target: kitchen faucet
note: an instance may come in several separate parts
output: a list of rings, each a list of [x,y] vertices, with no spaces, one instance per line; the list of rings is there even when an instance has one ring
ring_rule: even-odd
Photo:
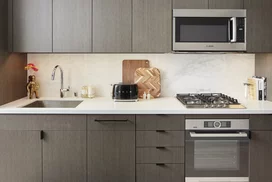
[[[66,92],[70,91],[70,87],[68,85],[68,88],[64,88],[63,83],[63,72],[62,68],[58,65],[56,65],[53,70],[51,79],[54,80],[55,78],[55,73],[58,67],[60,69],[61,77],[61,84],[60,93],[60,97],[63,98],[64,96],[64,92]]]

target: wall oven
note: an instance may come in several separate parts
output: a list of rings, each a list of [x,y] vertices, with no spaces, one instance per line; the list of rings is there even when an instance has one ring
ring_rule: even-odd
[[[185,170],[186,182],[249,182],[249,144],[250,138],[249,123],[249,119],[186,119],[186,146],[185,157],[186,155]]]
[[[246,10],[233,9],[223,10],[199,9],[173,9],[173,51],[239,51],[241,52],[246,51]]]

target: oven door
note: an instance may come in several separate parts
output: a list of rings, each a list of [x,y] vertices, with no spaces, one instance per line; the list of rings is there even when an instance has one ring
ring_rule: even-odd
[[[185,51],[183,50],[192,51],[246,51],[245,34],[245,19],[244,10],[230,10],[230,12],[225,10],[180,10],[174,10],[173,15],[173,50],[176,51]]]
[[[186,159],[186,174],[186,182],[191,181],[197,181],[197,179],[211,179],[204,182],[214,181],[212,179],[216,179],[221,182],[227,180],[228,182],[233,181],[248,181],[249,159],[249,132],[225,131],[186,131],[186,154],[185,152]]]

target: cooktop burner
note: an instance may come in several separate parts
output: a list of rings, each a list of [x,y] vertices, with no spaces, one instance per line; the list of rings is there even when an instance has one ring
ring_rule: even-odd
[[[240,109],[244,109],[245,107],[238,102],[238,100],[224,94],[220,93],[201,93],[199,94],[177,94],[177,99],[187,107],[185,108],[227,108]]]

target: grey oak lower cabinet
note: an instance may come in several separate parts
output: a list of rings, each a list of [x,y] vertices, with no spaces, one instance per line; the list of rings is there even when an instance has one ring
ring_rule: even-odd
[[[272,168],[272,131],[253,131],[252,133],[250,145],[250,182],[271,182],[272,176],[271,170]]]
[[[45,131],[45,134],[43,142],[43,182],[86,182],[86,131]]]
[[[42,142],[40,139],[40,131],[0,131],[0,181],[5,182],[42,182]]]
[[[91,182],[134,182],[135,180],[135,133],[131,131],[89,131],[88,134],[88,181]]]

